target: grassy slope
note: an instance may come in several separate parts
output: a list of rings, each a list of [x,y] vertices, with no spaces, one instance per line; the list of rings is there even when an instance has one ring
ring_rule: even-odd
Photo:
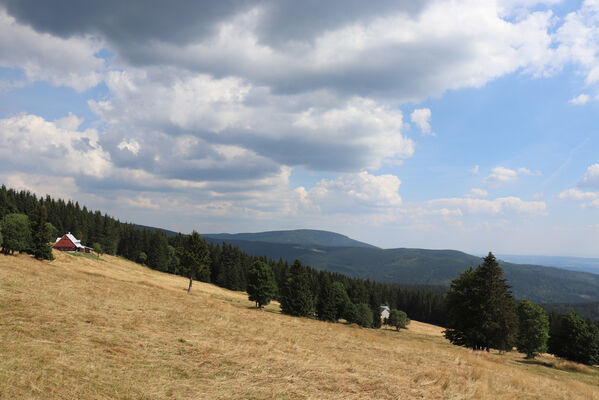
[[[185,293],[186,279],[153,271],[115,257],[103,256],[106,262],[56,253],[54,262],[38,262],[27,256],[0,256],[0,398],[121,399],[217,399],[240,398],[250,399],[405,398],[486,398],[599,399],[599,370],[545,356],[537,363],[525,363],[521,354],[476,353],[449,345],[441,336],[439,327],[413,322],[409,331],[371,330],[280,315],[276,303],[264,311],[254,310],[244,294],[196,282],[191,296]]]

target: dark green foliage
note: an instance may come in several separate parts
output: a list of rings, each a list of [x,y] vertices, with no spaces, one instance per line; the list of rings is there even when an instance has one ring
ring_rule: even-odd
[[[406,329],[408,324],[409,325],[411,321],[405,312],[400,310],[392,309],[390,312],[387,324],[394,327],[399,331],[401,329]]]
[[[502,275],[502,271],[493,255],[490,253],[476,270],[469,269],[465,271],[456,279],[452,283],[447,296],[448,322],[445,335],[453,344],[465,346],[476,350],[493,348],[505,351],[511,350],[514,343],[517,330],[517,318],[514,300]]]
[[[42,204],[38,203],[38,205],[31,221],[32,240],[31,241],[31,251],[35,258],[49,260],[53,260],[52,249],[49,244],[50,236],[48,231],[47,214],[46,207]]]
[[[599,323],[599,302],[587,302],[583,303],[558,303],[540,304],[547,312],[555,312],[558,314],[564,314],[571,311],[574,312],[583,318],[587,318]]]
[[[168,267],[168,256],[167,249],[168,243],[166,235],[162,232],[155,232],[150,239],[150,246],[148,250],[147,257],[148,255],[147,263],[150,268],[161,271],[167,271]]]
[[[351,304],[350,300],[344,286],[341,282],[333,282],[331,286],[331,295],[334,300],[335,308],[335,321],[339,319],[344,317],[348,308]]]
[[[208,269],[210,265],[210,260],[209,249],[206,243],[194,229],[191,235],[187,236],[183,247],[177,248],[178,257],[180,261],[182,269],[182,272],[189,276],[188,294],[191,291],[193,279],[197,277],[202,271]],[[159,233],[160,235],[164,235],[163,233]]]
[[[518,305],[519,329],[517,341],[517,350],[526,354],[528,358],[533,358],[540,353],[547,352],[547,341],[549,337],[549,320],[547,315],[543,308],[538,305],[534,304],[527,300],[521,300]]]
[[[261,308],[264,306],[269,304],[276,294],[277,290],[274,274],[272,268],[264,262],[260,261],[255,261],[250,267],[248,274],[248,278],[247,291],[249,296],[249,300],[255,302],[257,308]]]
[[[280,302],[281,302],[281,308],[283,313],[295,316],[299,316],[308,317],[313,315],[314,310],[313,299],[310,287],[310,278],[308,268],[302,264],[299,260],[296,260],[289,270],[287,278],[282,290]]]
[[[319,283],[320,287],[316,311],[317,318],[324,321],[337,322],[337,312],[335,294],[333,291],[332,283],[328,273],[319,273]]]
[[[0,223],[0,231],[2,232],[3,240],[3,250],[5,254],[9,253],[14,254],[14,251],[24,251],[29,249],[31,244],[31,233],[29,221],[27,215],[21,214],[16,214],[12,213],[5,216]]]
[[[53,243],[54,243],[59,234],[57,229],[56,228],[52,223],[48,222],[46,222],[46,227],[48,234],[48,242]]]
[[[373,314],[371,308],[368,304],[364,303],[359,303],[356,307],[355,314],[355,318],[349,322],[357,323],[360,326],[369,328],[373,326]]]
[[[555,355],[569,360],[591,365],[599,363],[599,328],[591,322],[585,321],[572,311],[561,316],[557,322],[555,331],[552,330],[549,342],[549,352]]]

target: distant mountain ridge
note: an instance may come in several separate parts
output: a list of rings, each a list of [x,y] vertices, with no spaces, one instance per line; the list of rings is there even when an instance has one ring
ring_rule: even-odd
[[[201,235],[208,241],[213,243],[228,242],[252,255],[265,255],[274,259],[282,259],[292,262],[297,259],[316,268],[379,281],[407,284],[442,285],[446,286],[463,271],[471,266],[475,267],[481,263],[481,258],[454,250],[435,250],[402,248],[392,249],[383,249],[347,238],[346,236],[324,231],[300,230],[307,232],[318,232],[324,243],[332,243],[328,238],[345,238],[341,241],[332,241],[333,246],[316,243],[315,236],[296,234],[296,231],[280,231],[251,234],[207,234]],[[539,303],[572,303],[592,301],[599,301],[599,275],[531,264],[516,264],[501,261],[501,266],[516,298],[526,298]],[[360,246],[350,246],[357,242]]]
[[[226,241],[235,240],[272,243],[287,244],[310,246],[339,247],[379,248],[378,247],[362,242],[354,240],[344,235],[327,231],[307,229],[299,229],[297,230],[289,230],[271,231],[255,233],[244,233],[230,234],[226,233],[214,234],[202,234],[202,237]]]

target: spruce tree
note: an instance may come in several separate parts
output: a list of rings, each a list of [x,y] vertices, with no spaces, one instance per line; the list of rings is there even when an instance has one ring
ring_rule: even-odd
[[[549,320],[547,315],[543,308],[538,305],[532,303],[528,300],[522,300],[518,305],[519,329],[517,343],[517,347],[518,351],[525,353],[527,358],[531,359],[540,353],[547,351],[547,342],[549,335]]]
[[[485,345],[486,349],[493,348],[504,351],[511,350],[516,341],[516,336],[518,324],[515,301],[503,276],[503,272],[491,251],[483,260],[483,264],[477,269],[478,280],[482,286],[481,291],[482,299],[482,334],[486,341]]]
[[[47,214],[46,207],[38,202],[38,205],[31,221],[32,239],[32,244],[31,248],[33,256],[39,259],[53,260],[52,250],[50,245],[48,243],[50,239],[49,236],[47,221]]]
[[[447,295],[448,320],[445,335],[453,344],[469,347],[476,350],[493,348],[503,351],[511,350],[514,343],[517,330],[517,317],[515,303],[508,286],[503,277],[503,272],[492,253],[483,259],[483,263],[474,270],[470,269],[462,273],[459,278],[453,280]]]
[[[335,293],[328,273],[321,270],[319,283],[320,287],[316,311],[318,319],[325,321],[335,322],[337,319],[337,311]]]
[[[310,284],[310,277],[307,268],[301,264],[300,260],[296,260],[290,268],[285,284],[282,291],[281,302],[281,308],[283,313],[296,316],[312,316],[314,311],[313,301]]]
[[[268,305],[277,292],[277,288],[272,268],[267,264],[261,261],[255,261],[250,267],[248,274],[248,278],[247,291],[249,296],[249,300],[255,302],[257,308],[262,308],[263,306]]]
[[[194,230],[191,235],[188,236],[185,241],[184,246],[178,249],[179,257],[183,271],[189,278],[189,283],[187,291],[189,294],[192,288],[193,278],[199,274],[201,269],[208,269],[210,264],[209,250],[207,245],[203,238]]]

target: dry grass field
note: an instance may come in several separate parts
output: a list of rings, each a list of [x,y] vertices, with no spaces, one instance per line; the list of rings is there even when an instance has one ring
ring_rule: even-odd
[[[186,279],[153,271],[116,257],[103,256],[104,262],[55,252],[56,261],[39,263],[28,256],[0,256],[0,399],[412,399],[599,399],[599,370],[545,356],[529,363],[518,353],[506,354],[475,352],[449,345],[442,337],[440,328],[414,321],[408,331],[373,330],[280,315],[276,303],[263,310],[254,310],[244,293],[233,292],[196,282],[191,295],[186,295]]]

